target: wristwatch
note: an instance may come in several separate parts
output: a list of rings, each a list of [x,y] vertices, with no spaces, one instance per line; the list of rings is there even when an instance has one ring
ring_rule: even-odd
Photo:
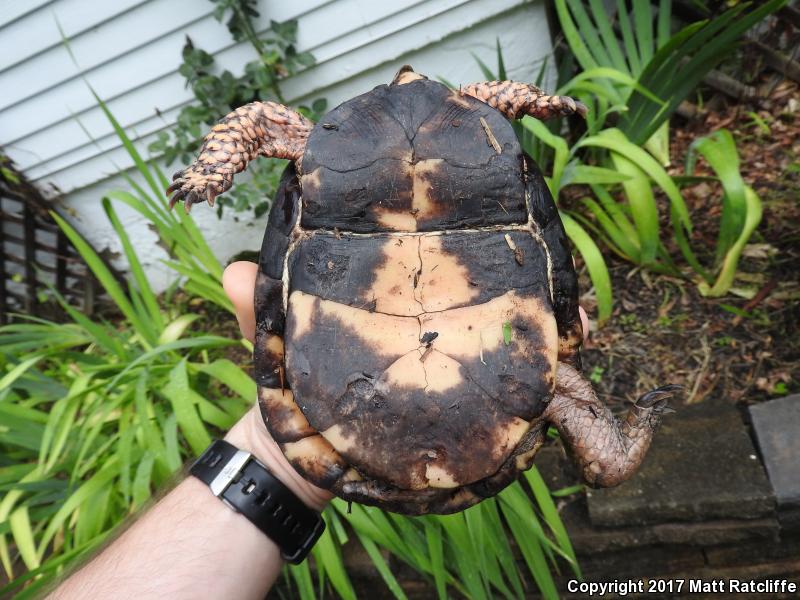
[[[208,485],[213,493],[233,509],[243,515],[279,546],[283,559],[293,564],[299,564],[304,560],[325,529],[325,523],[320,514],[308,507],[250,453],[239,449],[224,440],[215,440],[204,452],[190,469],[190,473]]]

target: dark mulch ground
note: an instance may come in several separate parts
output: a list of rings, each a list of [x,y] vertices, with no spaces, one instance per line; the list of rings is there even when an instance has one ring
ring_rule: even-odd
[[[591,377],[599,394],[612,406],[636,399],[638,395],[660,384],[675,383],[685,385],[684,403],[696,403],[715,395],[735,402],[752,403],[800,390],[800,215],[800,94],[796,83],[781,82],[758,107],[739,104],[708,113],[702,120],[673,124],[671,150],[673,174],[683,173],[682,161],[690,142],[700,136],[721,128],[730,129],[737,143],[744,179],[760,196],[765,207],[762,222],[745,250],[735,284],[742,292],[717,299],[703,298],[692,281],[654,275],[613,257],[608,258],[613,284],[615,308],[612,320],[603,328],[593,331],[583,353],[585,373]],[[721,206],[719,188],[703,182],[684,191],[695,228],[695,247],[713,249]],[[591,315],[595,303],[591,290],[580,299]],[[581,290],[590,290],[590,280],[582,267]],[[697,174],[712,174],[701,164]],[[668,228],[664,227],[662,235],[668,247]]]

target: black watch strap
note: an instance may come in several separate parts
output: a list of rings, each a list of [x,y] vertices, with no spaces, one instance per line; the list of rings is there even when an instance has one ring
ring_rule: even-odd
[[[325,524],[319,513],[309,508],[301,501],[263,465],[249,453],[238,449],[224,440],[215,440],[190,469],[190,473],[208,485],[213,493],[247,518],[279,546],[283,559],[297,565],[304,560],[325,529]]]

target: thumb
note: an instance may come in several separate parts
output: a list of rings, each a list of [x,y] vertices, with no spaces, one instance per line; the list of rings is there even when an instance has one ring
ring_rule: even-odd
[[[254,292],[258,266],[253,262],[239,261],[230,264],[224,271],[222,279],[223,289],[233,303],[238,323],[243,337],[253,342],[255,333]]]

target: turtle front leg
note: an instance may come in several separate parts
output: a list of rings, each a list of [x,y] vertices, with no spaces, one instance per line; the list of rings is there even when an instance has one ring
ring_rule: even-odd
[[[558,429],[564,442],[574,456],[587,483],[596,487],[609,487],[617,485],[631,477],[642,462],[663,414],[672,411],[667,404],[668,399],[682,387],[669,384],[642,395],[631,408],[624,420],[617,419],[597,397],[589,382],[574,368],[564,363],[558,363],[555,395],[545,410],[544,418]]]
[[[204,140],[198,157],[192,165],[173,174],[173,182],[167,189],[167,195],[174,194],[170,199],[170,209],[177,201],[183,199],[187,213],[194,203],[206,201],[213,206],[216,197],[230,188],[235,174],[244,170],[249,162],[259,156],[289,159],[297,161],[302,157],[307,139],[313,126],[309,120],[293,110],[273,102],[254,102],[241,107],[230,113],[218,122]]]

